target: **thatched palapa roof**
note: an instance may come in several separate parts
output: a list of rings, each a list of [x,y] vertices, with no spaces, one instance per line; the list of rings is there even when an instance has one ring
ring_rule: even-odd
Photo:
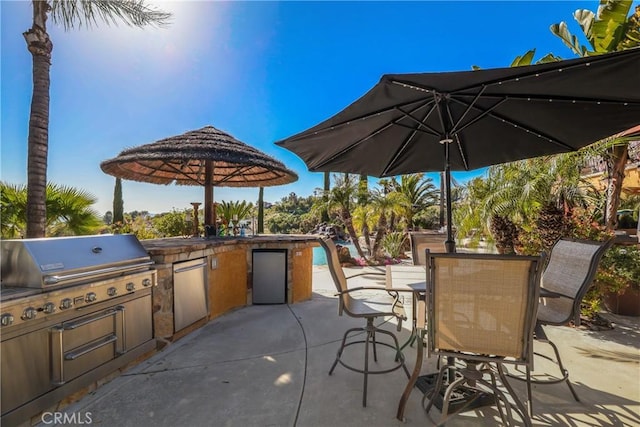
[[[201,129],[187,132],[181,135],[165,138],[155,142],[124,150],[116,157],[102,162],[100,166],[105,173],[125,179],[159,184],[198,185],[204,186],[209,183],[215,186],[240,187],[261,187],[287,184],[297,180],[298,176],[279,161],[258,150],[211,126],[207,126]],[[211,179],[207,180],[207,169],[212,171]]]

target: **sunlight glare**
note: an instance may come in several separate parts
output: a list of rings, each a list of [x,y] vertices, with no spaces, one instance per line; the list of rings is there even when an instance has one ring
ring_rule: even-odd
[[[290,384],[292,381],[291,377],[291,373],[286,373],[279,376],[274,383],[274,385],[279,386]]]
[[[109,73],[145,74],[146,73],[161,74],[174,78],[194,66],[202,55],[215,61],[217,55],[222,58],[229,34],[229,30],[224,28],[226,11],[231,7],[230,3],[182,1],[154,1],[149,4],[153,7],[173,14],[167,27],[160,28],[152,26],[141,28],[131,27],[124,24],[109,25],[99,22],[95,27],[65,32],[60,27],[52,28],[52,32],[58,32],[53,37],[58,43],[68,45],[77,56],[87,57],[90,52],[100,52],[102,58],[96,61],[103,61],[109,68]]]

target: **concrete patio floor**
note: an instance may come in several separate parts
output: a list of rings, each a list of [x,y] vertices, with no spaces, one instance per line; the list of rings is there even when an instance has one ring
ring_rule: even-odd
[[[415,388],[407,404],[404,423],[395,418],[398,402],[408,380],[401,369],[387,374],[370,376],[367,408],[362,407],[362,376],[338,365],[332,376],[328,373],[343,333],[347,328],[364,324],[361,320],[338,316],[333,284],[326,267],[314,267],[312,300],[292,305],[271,305],[251,306],[223,315],[64,409],[68,415],[91,417],[91,424],[105,426],[286,426],[313,427],[362,426],[373,427],[435,425],[440,419],[440,412],[435,407],[428,416],[421,407],[421,393]],[[611,316],[616,325],[614,330],[589,331],[563,327],[547,327],[548,335],[559,347],[581,401],[575,402],[565,384],[541,386],[534,389],[534,426],[640,426],[640,318]],[[450,426],[493,426],[501,424],[495,408],[487,407],[453,416],[446,422]],[[405,349],[408,369],[412,371],[415,361],[415,347]],[[428,360],[423,365],[423,373],[435,372],[435,360]],[[411,322],[407,321],[399,337],[402,343],[409,335]],[[525,398],[524,383],[513,381],[513,385],[520,397]],[[361,347],[348,348],[355,358],[362,358]],[[389,352],[379,351],[379,359],[394,357]],[[395,325],[390,322],[384,326],[395,331]],[[536,370],[545,368],[536,363]]]

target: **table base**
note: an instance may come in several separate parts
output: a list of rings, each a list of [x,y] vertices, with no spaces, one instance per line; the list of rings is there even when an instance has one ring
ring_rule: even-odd
[[[464,387],[459,389],[454,390],[450,399],[449,406],[449,413],[465,412],[486,406],[491,406],[495,405],[495,398],[492,394],[469,389]],[[415,387],[419,389],[423,394],[435,386],[438,373],[419,376],[416,382]],[[440,394],[435,398],[434,405],[440,410],[442,410],[443,402],[443,398],[446,387],[443,387]]]

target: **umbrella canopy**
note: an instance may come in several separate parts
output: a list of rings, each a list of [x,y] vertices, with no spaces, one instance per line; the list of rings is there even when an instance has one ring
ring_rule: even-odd
[[[136,147],[123,150],[118,156],[102,162],[100,166],[105,173],[125,179],[159,184],[200,185],[205,187],[205,224],[214,225],[214,219],[212,190],[214,186],[241,187],[264,187],[291,183],[298,179],[297,174],[287,168],[280,162],[260,151],[211,126],[207,126],[203,128]]]
[[[450,170],[468,170],[528,158],[576,150],[603,138],[637,125],[640,121],[640,48],[603,55],[529,66],[443,73],[391,74],[382,76],[381,81],[362,97],[333,117],[303,132],[275,143],[301,156],[311,171],[349,172],[384,177],[419,172],[446,171],[448,247],[453,250],[450,196]]]

